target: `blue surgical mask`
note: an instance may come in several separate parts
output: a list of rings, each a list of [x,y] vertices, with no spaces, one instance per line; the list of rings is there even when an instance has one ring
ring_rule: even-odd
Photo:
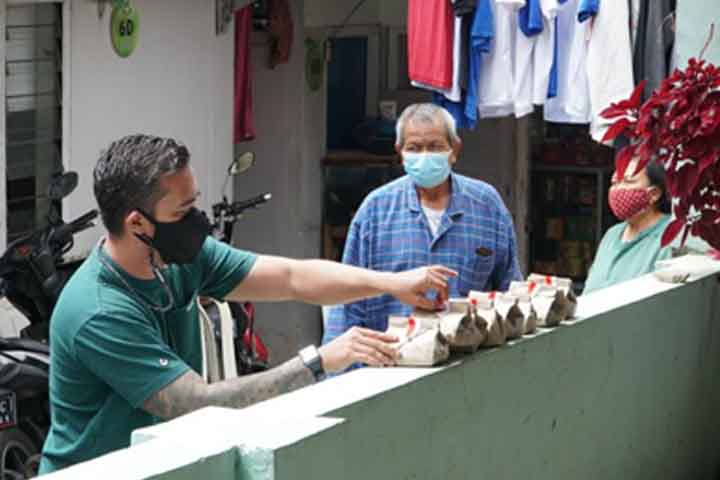
[[[452,152],[424,152],[420,153],[403,151],[402,153],[405,172],[411,177],[415,184],[423,188],[432,188],[437,186],[444,182],[450,174],[451,170],[449,159]]]

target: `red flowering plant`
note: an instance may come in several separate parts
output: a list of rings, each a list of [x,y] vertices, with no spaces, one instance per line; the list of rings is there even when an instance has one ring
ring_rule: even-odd
[[[616,158],[616,173],[622,179],[630,165],[635,167],[630,176],[639,172],[653,159],[665,168],[668,193],[674,198],[674,219],[668,226],[662,237],[662,246],[670,244],[682,230],[682,244],[690,233],[707,241],[714,248],[720,251],[720,68],[701,60],[691,59],[685,70],[676,70],[655,90],[644,104],[640,103],[645,81],[638,85],[629,99],[613,104],[601,113],[604,118],[617,120],[612,124],[603,138],[603,143],[622,135],[629,139],[629,145],[620,150]]]

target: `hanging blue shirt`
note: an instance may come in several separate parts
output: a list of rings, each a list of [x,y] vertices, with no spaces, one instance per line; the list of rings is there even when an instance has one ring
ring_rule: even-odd
[[[540,34],[543,30],[543,15],[540,3],[540,0],[528,0],[526,4],[518,10],[518,25],[521,31],[528,37]]]
[[[490,50],[492,40],[494,36],[494,17],[491,5],[491,0],[480,0],[477,5],[470,30],[470,36],[467,40],[470,48],[467,49],[468,61],[468,87],[461,102],[454,102],[448,99],[443,94],[433,93],[433,102],[447,110],[455,119],[458,128],[473,130],[476,126],[478,118],[477,110],[478,86],[481,64],[481,54]]]
[[[583,22],[593,17],[598,13],[600,6],[600,0],[581,0],[580,5],[578,11],[578,21]]]
[[[558,84],[558,21],[557,16],[554,20],[555,27],[555,31],[553,53],[553,62],[551,67],[547,98],[549,99],[557,96]]]
[[[550,79],[547,98],[553,98],[557,96],[558,86],[558,62],[559,48],[558,37],[559,39],[558,30],[559,26],[557,15],[554,19],[555,34],[554,39],[553,61],[550,74]],[[560,5],[564,4],[569,0],[557,0]]]
[[[483,52],[489,52],[495,35],[494,21],[494,17],[491,0],[479,0],[477,6],[473,20],[470,36],[469,61],[469,70],[468,89],[465,101],[465,116],[469,124],[474,128],[478,118],[479,80]]]

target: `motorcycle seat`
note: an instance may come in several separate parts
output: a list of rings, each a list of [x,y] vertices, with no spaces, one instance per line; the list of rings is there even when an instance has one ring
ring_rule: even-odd
[[[49,355],[50,351],[49,346],[46,344],[35,340],[23,338],[0,338],[0,351],[14,350],[18,350]]]

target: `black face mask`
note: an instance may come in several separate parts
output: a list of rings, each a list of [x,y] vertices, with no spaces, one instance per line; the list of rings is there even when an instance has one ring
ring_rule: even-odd
[[[156,250],[164,262],[168,264],[188,264],[193,262],[200,251],[205,240],[211,231],[211,226],[205,214],[196,208],[191,208],[183,218],[174,222],[160,222],[142,210],[138,209],[155,227],[154,239],[144,234],[135,234],[139,239]]]

